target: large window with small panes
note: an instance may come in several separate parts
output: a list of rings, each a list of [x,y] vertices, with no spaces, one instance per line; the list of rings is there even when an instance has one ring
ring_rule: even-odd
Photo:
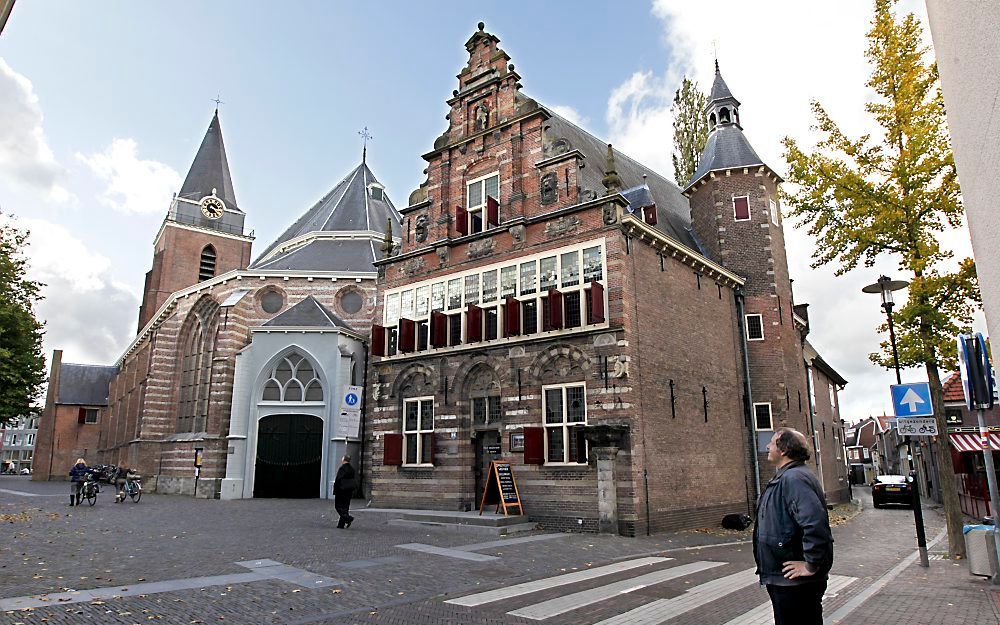
[[[491,341],[506,338],[564,331],[606,323],[606,265],[604,242],[600,240],[539,253],[509,262],[496,264],[388,291],[384,296],[383,323],[373,326],[372,347],[374,355],[389,356]]]
[[[545,432],[545,463],[552,464],[576,463],[586,458],[586,444],[583,438],[583,428],[586,424],[586,396],[585,385],[581,383],[550,385],[543,387],[543,424]]]
[[[433,463],[434,443],[434,402],[432,397],[423,397],[403,400],[403,465],[424,465]]]
[[[757,430],[773,430],[773,424],[771,406],[769,402],[753,403],[754,411],[754,416]]]
[[[764,339],[764,333],[763,328],[762,315],[758,314],[746,314],[745,319],[746,323],[747,341],[759,341]]]

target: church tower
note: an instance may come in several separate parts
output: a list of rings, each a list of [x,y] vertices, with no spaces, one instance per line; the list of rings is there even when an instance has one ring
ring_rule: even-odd
[[[805,308],[794,304],[780,213],[779,188],[782,179],[760,159],[743,133],[739,110],[740,103],[727,86],[717,64],[709,101],[704,111],[709,123],[710,131],[698,168],[683,192],[690,199],[693,230],[706,254],[746,279],[743,295],[743,323],[748,353],[752,406],[748,406],[758,432],[758,451],[763,451],[772,430],[782,426],[794,427],[810,437],[810,400],[802,345],[808,326]]]
[[[229,271],[246,268],[250,261],[252,238],[244,233],[245,213],[237,206],[217,109],[180,190],[172,200],[167,214],[155,238],[152,268],[146,275],[143,299],[139,314],[138,331],[142,330],[172,293]]]

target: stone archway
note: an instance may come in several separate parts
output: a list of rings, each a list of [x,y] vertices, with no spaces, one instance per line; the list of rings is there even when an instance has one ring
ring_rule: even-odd
[[[275,414],[261,418],[258,425],[253,491],[254,498],[315,498],[320,496],[323,449],[323,420],[317,416],[302,414]]]

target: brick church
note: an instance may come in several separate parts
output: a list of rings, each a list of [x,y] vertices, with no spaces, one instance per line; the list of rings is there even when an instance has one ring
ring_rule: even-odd
[[[749,511],[770,473],[763,449],[774,428],[787,424],[812,436],[816,468],[832,502],[848,496],[836,391],[847,382],[809,345],[807,305],[795,303],[785,250],[776,173],[761,161],[743,134],[738,102],[717,70],[706,115],[712,129],[694,179],[681,188],[522,93],[521,79],[497,39],[481,26],[465,44],[469,57],[449,100],[448,126],[425,155],[427,178],[398,212],[364,160],[251,263],[251,244],[233,188],[217,113],[154,241],[136,338],[119,360],[97,422],[61,427],[62,441],[40,435],[39,445],[88,453],[88,460],[129,464],[151,478],[157,490],[206,497],[329,496],[335,457],[350,452],[361,468],[364,494],[375,506],[469,511],[478,507],[490,460],[510,461],[526,514],[552,528],[635,534],[717,524],[723,514]],[[340,398],[351,384],[365,386],[363,420],[353,431],[342,422]],[[97,429],[95,448],[73,447],[72,427]]]

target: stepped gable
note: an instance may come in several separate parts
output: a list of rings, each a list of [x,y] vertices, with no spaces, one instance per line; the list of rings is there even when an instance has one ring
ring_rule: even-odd
[[[363,161],[295,222],[264,251],[249,268],[256,269],[307,271],[373,272],[372,263],[382,257],[381,246],[387,220],[391,222],[393,237],[401,237],[401,218],[381,184]]]
[[[691,231],[690,205],[678,186],[652,169],[640,163],[617,149],[613,149],[617,173],[625,190],[623,194],[632,204],[634,199],[640,202],[634,209],[654,202],[657,212],[657,223],[654,227],[682,244],[695,250],[702,249]],[[603,180],[607,143],[543,106],[552,117],[545,122],[546,136],[543,148],[543,158],[549,158],[573,150],[578,150],[584,155],[587,166],[578,171],[578,183],[582,190],[582,199],[586,199],[587,191],[595,198],[604,194]],[[640,195],[636,190],[643,187],[647,190]],[[649,196],[654,201],[648,202]]]
[[[349,325],[314,298],[314,296],[310,295],[298,303],[263,324],[263,327],[294,327],[327,328],[338,327],[352,329]]]

